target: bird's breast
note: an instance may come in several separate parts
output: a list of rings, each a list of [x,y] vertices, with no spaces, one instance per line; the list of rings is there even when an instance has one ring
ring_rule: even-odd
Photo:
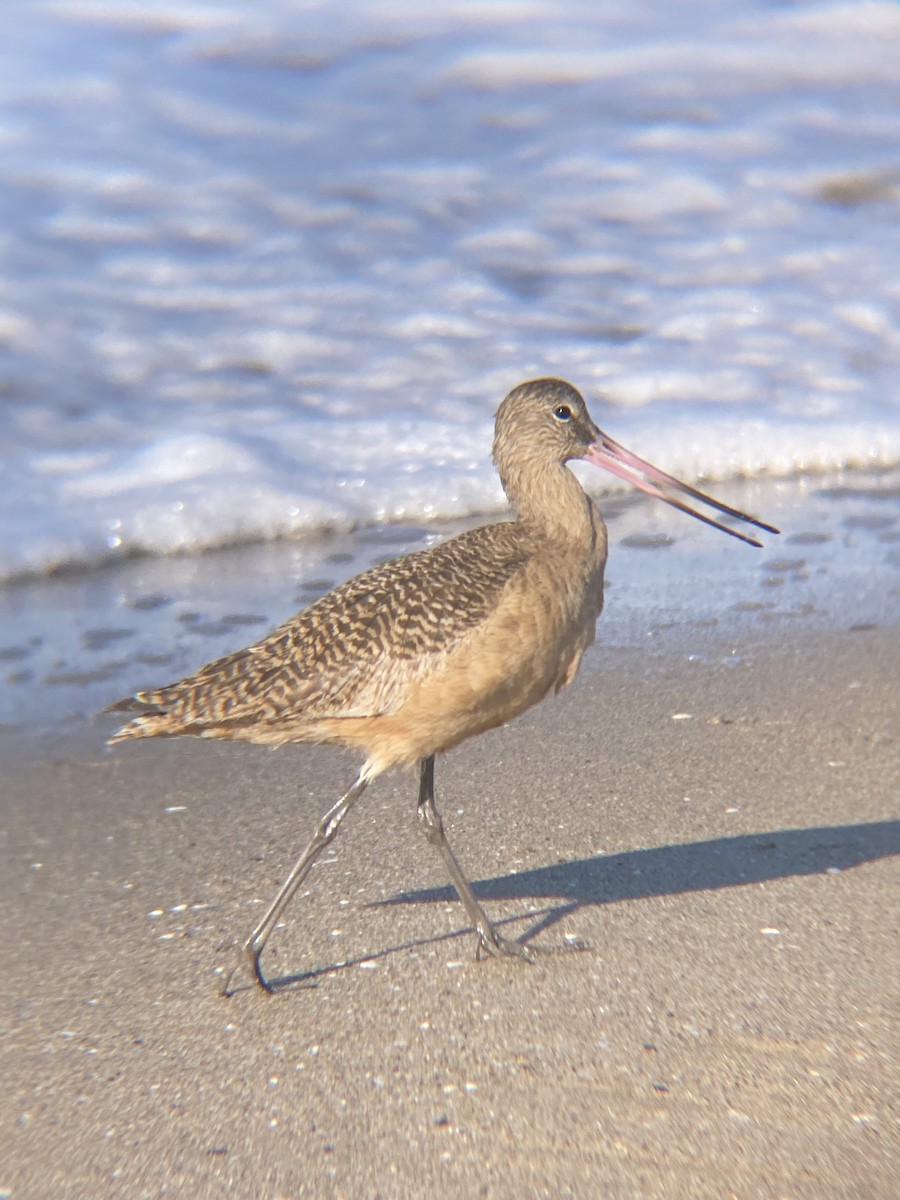
[[[405,724],[419,747],[418,757],[444,750],[468,737],[508,721],[573,679],[584,652],[594,639],[594,624],[602,606],[602,566],[563,582],[554,570],[528,570],[507,590],[494,610],[459,646],[433,662],[430,669],[412,686],[400,710],[393,714],[392,724]]]

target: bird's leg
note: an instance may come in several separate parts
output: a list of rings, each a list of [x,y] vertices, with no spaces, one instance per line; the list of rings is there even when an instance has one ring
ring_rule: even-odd
[[[343,819],[367,786],[369,779],[364,766],[351,788],[321,819],[311,841],[295,864],[270,905],[242,948],[244,956],[248,959],[257,982],[262,988],[271,993],[276,989],[264,976],[260,963],[261,954],[283,910],[308,873],[319,854],[333,839]],[[223,996],[232,995],[231,983],[240,966],[231,973],[222,991]]]
[[[438,849],[445,863],[455,888],[466,911],[475,928],[478,938],[476,958],[480,958],[484,952],[492,956],[509,955],[533,963],[534,957],[528,948],[518,942],[503,938],[496,930],[476,898],[446,838],[441,817],[435,805],[434,794],[434,755],[420,761],[420,787],[418,801],[418,817],[420,826],[429,843]]]

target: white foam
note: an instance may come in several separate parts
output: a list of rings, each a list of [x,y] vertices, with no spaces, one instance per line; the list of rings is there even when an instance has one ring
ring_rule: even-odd
[[[394,519],[461,516],[503,503],[489,457],[491,413],[506,389],[525,377],[558,373],[582,388],[603,427],[668,471],[705,479],[896,463],[900,458],[900,352],[896,64],[900,59],[900,19],[896,5],[811,3],[784,11],[755,5],[516,3],[375,6],[326,0],[298,11],[273,0],[246,7],[209,0],[33,3],[8,0],[0,49],[0,181],[10,198],[1,235],[0,346],[4,403],[0,411],[0,578],[139,551],[187,550]]]

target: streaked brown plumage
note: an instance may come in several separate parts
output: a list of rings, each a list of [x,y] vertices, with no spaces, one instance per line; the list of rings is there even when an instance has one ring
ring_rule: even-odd
[[[471,530],[451,540],[369,570],[334,589],[258,643],[209,664],[178,682],[111,705],[111,710],[140,713],[110,739],[187,735],[279,745],[290,742],[332,742],[358,749],[366,760],[353,786],[323,818],[314,838],[244,947],[260,985],[273,989],[259,967],[262,950],[283,908],[366,784],[391,766],[420,764],[419,818],[427,837],[440,851],[478,935],[479,950],[531,959],[531,951],[498,935],[471,890],[445,838],[433,795],[433,756],[510,719],[573,679],[602,608],[607,536],[600,514],[565,463],[583,457],[630,479],[639,487],[746,541],[753,541],[664,494],[658,485],[674,487],[734,517],[772,528],[717,503],[642,462],[596,428],[579,393],[562,380],[542,379],[515,387],[497,410],[493,457],[518,519]],[[655,482],[632,477],[638,469]]]

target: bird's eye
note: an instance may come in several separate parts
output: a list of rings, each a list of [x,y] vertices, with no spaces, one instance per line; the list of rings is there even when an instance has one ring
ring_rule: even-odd
[[[554,417],[561,421],[567,421],[571,419],[572,415],[571,409],[566,405],[560,405],[553,409],[553,413]]]

